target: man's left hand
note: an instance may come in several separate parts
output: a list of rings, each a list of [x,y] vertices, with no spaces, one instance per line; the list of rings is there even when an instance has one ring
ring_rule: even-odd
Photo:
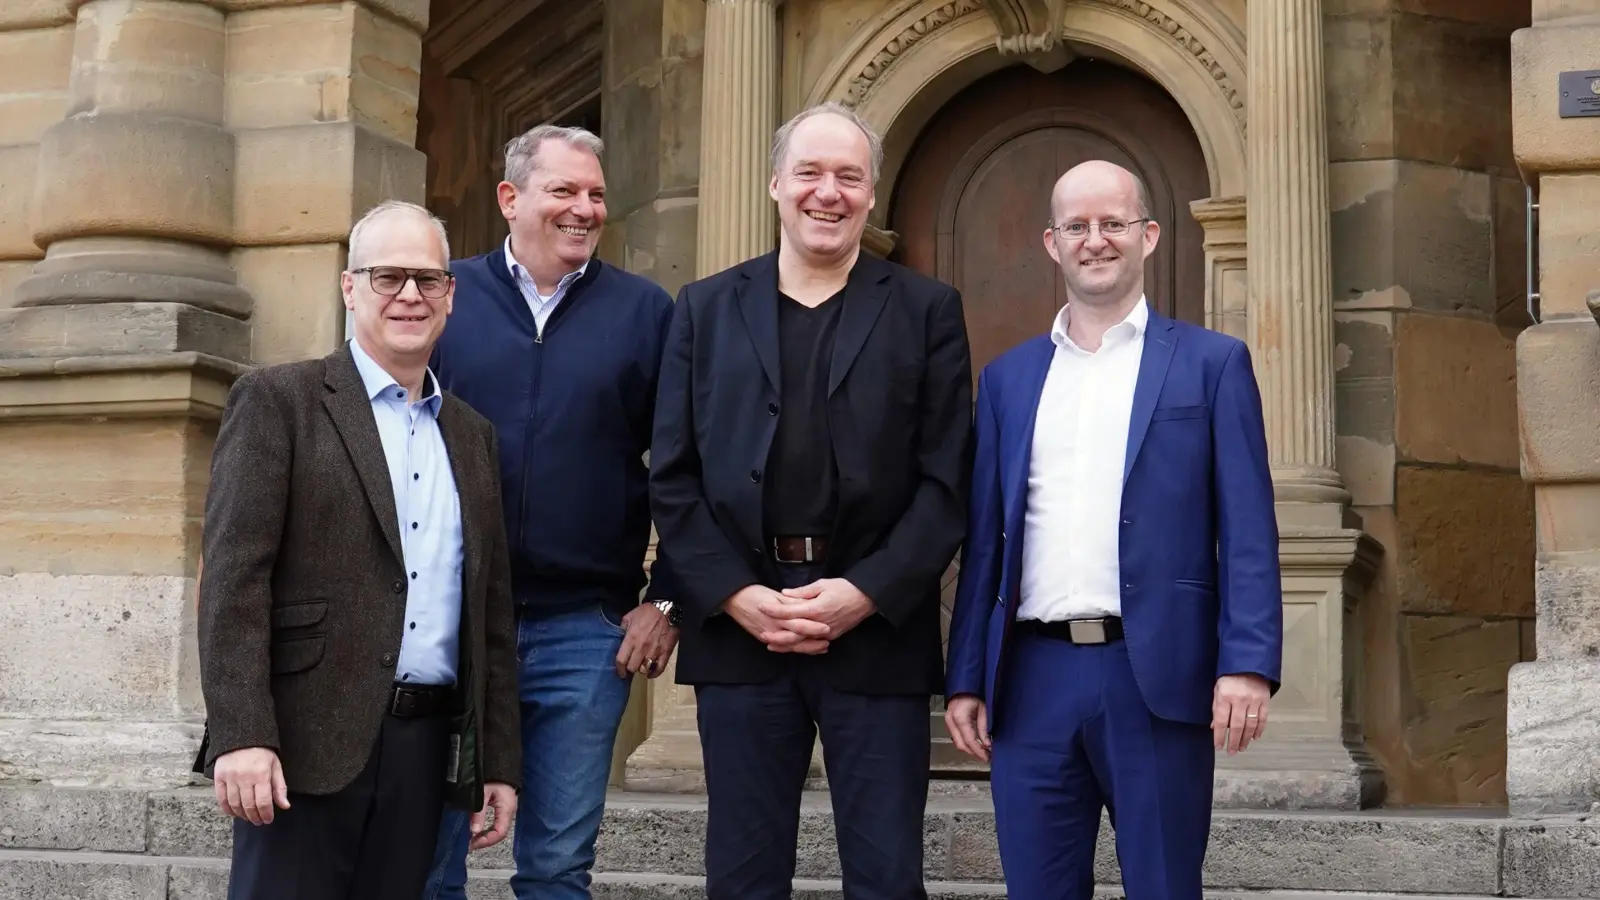
[[[625,678],[643,670],[649,678],[656,678],[664,671],[678,640],[679,631],[670,625],[666,616],[654,604],[644,603],[629,612],[621,621],[626,634],[615,661],[618,677]]]
[[[1226,745],[1229,755],[1242,751],[1253,741],[1262,738],[1267,721],[1270,690],[1268,683],[1257,674],[1221,675],[1214,689],[1212,730],[1214,735],[1214,747],[1220,751]]]
[[[470,849],[474,851],[493,846],[504,839],[516,814],[517,804],[517,793],[511,786],[503,783],[487,783],[485,787],[485,805],[483,809],[472,814],[470,821],[471,840]],[[493,821],[491,826],[487,821],[486,811],[493,809]]]
[[[801,587],[785,589],[781,593],[787,601],[762,610],[778,620],[795,618],[806,619],[827,625],[829,629],[827,640],[835,640],[877,611],[872,600],[847,580],[840,578],[824,578]]]

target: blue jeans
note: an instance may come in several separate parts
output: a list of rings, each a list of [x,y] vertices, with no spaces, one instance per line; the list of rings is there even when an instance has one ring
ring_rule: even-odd
[[[517,628],[524,785],[511,838],[517,873],[509,880],[516,900],[588,900],[596,842],[604,807],[613,745],[629,695],[630,680],[617,677],[614,662],[625,632],[612,613],[591,605],[575,611],[521,619]],[[465,900],[470,815],[448,807],[441,823],[437,851],[423,900]]]

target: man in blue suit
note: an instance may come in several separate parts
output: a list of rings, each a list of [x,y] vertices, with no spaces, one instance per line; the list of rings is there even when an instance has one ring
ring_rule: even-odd
[[[1215,751],[1239,752],[1262,735],[1280,677],[1282,621],[1277,529],[1260,398],[1246,346],[1235,338],[1169,319],[1149,307],[1143,292],[1144,263],[1160,239],[1143,183],[1119,165],[1091,160],[1065,173],[1054,188],[1044,247],[1063,272],[1068,300],[1049,335],[1032,339],[996,359],[981,374],[976,405],[976,449],[968,531],[949,643],[946,724],[958,749],[990,764],[1000,852],[1009,893],[1032,900],[1088,900],[1093,890],[1093,852],[1103,806],[1111,813],[1128,900],[1198,900],[1210,822]]]

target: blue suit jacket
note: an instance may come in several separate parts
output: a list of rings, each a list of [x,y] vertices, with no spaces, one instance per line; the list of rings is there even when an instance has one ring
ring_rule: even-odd
[[[1282,620],[1277,528],[1260,397],[1246,346],[1235,338],[1161,316],[1150,311],[1128,433],[1119,545],[1124,627],[1133,670],[1146,706],[1161,718],[1209,725],[1215,680],[1223,674],[1257,673],[1276,691],[1280,681]],[[976,404],[976,445],[968,530],[949,641],[947,695],[972,694],[985,698],[993,731],[1008,639],[1019,605],[1028,478],[1036,412],[1055,347],[1047,335],[1032,339],[996,359],[981,373]]]

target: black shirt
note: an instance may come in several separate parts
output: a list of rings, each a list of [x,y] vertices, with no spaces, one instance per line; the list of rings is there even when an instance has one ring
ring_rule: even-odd
[[[829,382],[837,325],[844,298],[843,289],[812,309],[780,292],[778,324],[780,364],[780,402],[778,426],[769,454],[765,483],[763,511],[764,527],[769,536],[828,536],[832,534],[837,506],[838,479],[827,406]]]

